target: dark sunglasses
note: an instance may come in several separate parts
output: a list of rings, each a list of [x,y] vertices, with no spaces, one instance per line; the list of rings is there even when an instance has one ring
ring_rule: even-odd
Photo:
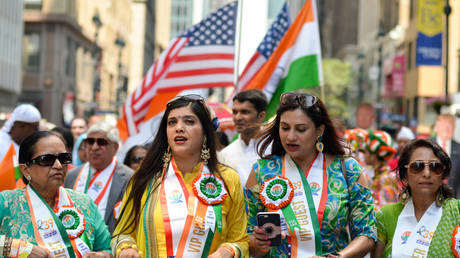
[[[46,154],[40,155],[28,162],[28,164],[36,164],[40,166],[52,166],[55,162],[57,158],[62,165],[68,164],[72,164],[72,154],[68,152],[62,152],[64,153],[52,154]]]
[[[131,158],[131,162],[134,163],[140,163],[144,158],[144,156],[134,156],[132,157]]]
[[[100,146],[107,146],[110,142],[103,138],[86,138],[85,140],[85,144],[93,146],[95,142],[96,143]]]
[[[307,108],[312,106],[316,104],[318,100],[316,96],[308,94],[299,94],[291,92],[286,92],[281,95],[280,100],[280,104],[285,105],[291,104],[295,102],[296,101],[302,106]]]
[[[185,95],[177,96],[173,98],[169,101],[168,100],[167,107],[169,107],[174,101],[179,100],[184,100],[190,102],[192,101],[204,103],[205,100],[204,99],[201,95],[195,94],[189,94]]]
[[[442,163],[435,161],[415,161],[405,166],[412,173],[417,174],[421,172],[425,169],[426,166],[428,166],[430,171],[435,174],[437,175],[441,175],[444,171],[445,167]]]

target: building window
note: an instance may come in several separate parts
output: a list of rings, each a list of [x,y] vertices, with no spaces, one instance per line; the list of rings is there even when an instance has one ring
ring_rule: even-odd
[[[41,10],[42,4],[42,0],[26,0],[22,1],[24,2],[25,9]]]
[[[39,73],[40,71],[40,41],[41,37],[40,33],[36,32],[26,32],[24,38],[24,43],[23,45],[24,49],[23,53],[23,57],[24,63],[23,61],[25,71],[31,73]]]

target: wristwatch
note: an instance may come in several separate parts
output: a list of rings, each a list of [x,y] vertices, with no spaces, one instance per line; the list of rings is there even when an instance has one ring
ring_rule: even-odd
[[[327,258],[340,258],[343,256],[341,254],[334,252],[336,253],[332,253],[327,256]]]

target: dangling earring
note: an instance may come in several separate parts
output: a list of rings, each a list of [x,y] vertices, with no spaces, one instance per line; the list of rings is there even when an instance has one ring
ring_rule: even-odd
[[[324,148],[324,144],[322,142],[322,136],[319,136],[317,137],[316,148],[318,152],[322,152]]]
[[[210,158],[210,150],[211,149],[207,148],[206,143],[206,135],[203,140],[203,143],[200,156],[204,163],[204,165],[207,165],[208,161]]]
[[[436,200],[436,204],[439,208],[440,207],[443,205],[444,199],[442,188],[442,186],[441,186],[437,194]]]
[[[29,180],[29,184],[31,180],[31,176],[29,175],[24,175],[24,176],[27,180],[28,182]]]
[[[404,206],[407,203],[410,197],[409,187],[405,187],[403,191],[399,196],[399,200]]]
[[[166,167],[167,167],[171,159],[171,150],[169,144],[167,150],[163,155],[162,159],[163,161],[163,166]]]

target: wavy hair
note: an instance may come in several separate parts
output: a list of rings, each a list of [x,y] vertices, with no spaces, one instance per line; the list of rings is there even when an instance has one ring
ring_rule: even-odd
[[[447,178],[450,174],[452,166],[451,160],[448,155],[438,144],[431,140],[427,139],[416,139],[409,142],[403,149],[400,155],[397,168],[398,175],[400,180],[402,181],[407,178],[408,170],[406,167],[409,163],[412,155],[416,149],[421,148],[426,148],[431,149],[434,154],[440,161],[444,166],[444,170],[442,175],[442,179]],[[444,198],[454,198],[455,194],[454,190],[447,184],[443,183],[441,187],[441,192]],[[407,185],[409,192],[410,194],[410,189]]]
[[[325,106],[319,98],[317,98],[317,102],[309,107],[302,105],[297,101],[293,101],[285,104],[280,103],[276,113],[276,117],[261,134],[261,139],[257,145],[258,155],[263,158],[268,158],[272,155],[276,155],[283,156],[286,152],[282,145],[279,133],[281,115],[285,112],[298,109],[302,110],[314,123],[316,128],[324,124],[325,128],[322,136],[324,147],[323,153],[334,155],[345,155],[344,144],[339,139],[332,121]],[[272,148],[268,155],[265,155],[266,151],[270,145],[272,143]]]
[[[150,147],[147,152],[146,156],[138,170],[131,178],[129,184],[131,190],[124,206],[125,207],[132,202],[132,208],[130,212],[125,214],[125,209],[121,210],[120,217],[129,216],[129,221],[120,232],[124,233],[131,233],[135,230],[133,226],[138,224],[144,207],[141,202],[142,197],[149,184],[153,180],[158,180],[162,176],[163,166],[163,161],[161,157],[168,151],[167,130],[167,121],[171,111],[178,108],[189,106],[194,114],[198,117],[203,129],[203,133],[207,140],[207,146],[210,151],[210,158],[207,165],[211,173],[218,175],[223,179],[218,168],[218,163],[216,151],[216,142],[217,138],[214,129],[209,110],[203,101],[179,97],[179,98],[167,104],[166,109],[160,123],[158,131]],[[131,228],[132,232],[123,232]],[[154,191],[155,188],[150,191]],[[224,180],[225,187],[226,185]]]

